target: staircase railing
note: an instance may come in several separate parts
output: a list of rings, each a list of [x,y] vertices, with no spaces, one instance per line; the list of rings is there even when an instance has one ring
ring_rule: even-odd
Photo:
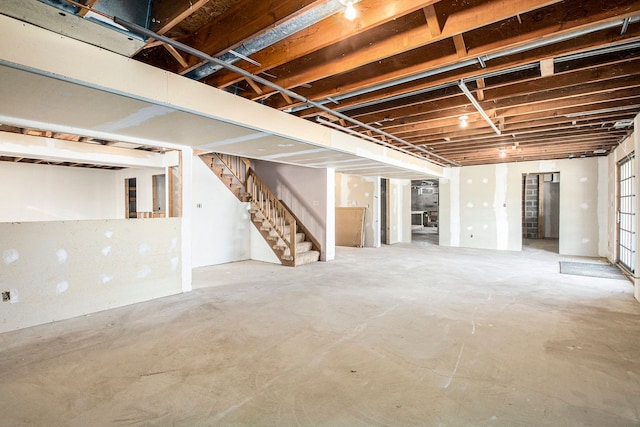
[[[244,158],[236,156],[226,154],[218,153],[214,153],[224,164],[230,171],[238,180],[238,181],[244,185],[246,185],[246,179],[248,171],[250,168],[250,161]]]
[[[292,260],[296,255],[296,242],[297,224],[296,220],[290,212],[270,190],[256,174],[253,170],[249,168],[246,177],[246,190],[251,196],[252,203],[262,214],[271,225],[284,242],[289,249]]]

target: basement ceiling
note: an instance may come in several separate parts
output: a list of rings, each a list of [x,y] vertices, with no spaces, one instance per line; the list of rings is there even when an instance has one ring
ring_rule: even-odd
[[[363,0],[356,2],[357,16],[352,22],[344,18],[344,6],[336,0],[154,0],[146,20],[139,18],[139,10],[118,10],[131,2],[112,0],[49,0],[41,2],[61,9],[75,18],[98,15],[108,20],[110,13],[137,17],[137,23],[168,39],[150,38],[132,29],[127,40],[142,37],[142,46],[130,55],[135,59],[277,109],[385,144],[400,147],[418,156],[449,166],[606,155],[633,131],[633,119],[640,111],[640,3],[636,0],[425,0]],[[177,42],[255,75],[257,79],[207,62],[182,50]]]

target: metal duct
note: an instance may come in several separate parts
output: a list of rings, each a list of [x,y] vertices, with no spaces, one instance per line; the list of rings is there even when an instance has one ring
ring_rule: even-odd
[[[344,6],[337,0],[332,0],[324,4],[312,9],[278,25],[270,31],[251,40],[234,49],[234,52],[247,57],[276,43],[302,30],[307,28],[332,15],[343,10]],[[224,68],[220,65],[207,63],[183,75],[189,79],[200,80]],[[226,53],[217,58],[225,63],[232,64],[237,62],[240,58],[232,53]]]

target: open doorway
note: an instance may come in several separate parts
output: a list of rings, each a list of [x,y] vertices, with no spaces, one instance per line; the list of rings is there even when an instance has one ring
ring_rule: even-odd
[[[153,217],[166,217],[166,174],[161,174],[152,176],[153,196]]]
[[[560,173],[547,173],[543,174],[524,174],[522,184],[522,228],[523,246],[534,247],[556,253],[559,252],[560,177]]]
[[[380,239],[381,245],[389,243],[388,239],[389,235],[388,212],[389,203],[388,202],[388,179],[382,178],[380,181]]]
[[[129,178],[125,180],[125,196],[126,218],[137,218],[137,189],[136,178]]]
[[[432,245],[439,245],[439,181],[436,179],[426,179],[424,180],[414,180],[411,184],[412,233],[412,241]]]

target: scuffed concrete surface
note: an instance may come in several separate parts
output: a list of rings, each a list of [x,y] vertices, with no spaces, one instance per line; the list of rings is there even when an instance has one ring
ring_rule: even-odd
[[[194,272],[194,292],[0,335],[0,416],[2,425],[316,425],[347,426],[384,425],[544,425],[573,426],[636,425],[640,424],[640,305],[633,298],[633,288],[627,281],[559,275],[557,261],[574,259],[532,248],[520,253],[437,247],[424,242],[376,249],[338,248],[336,260],[292,269],[256,262],[243,262],[199,269]]]

